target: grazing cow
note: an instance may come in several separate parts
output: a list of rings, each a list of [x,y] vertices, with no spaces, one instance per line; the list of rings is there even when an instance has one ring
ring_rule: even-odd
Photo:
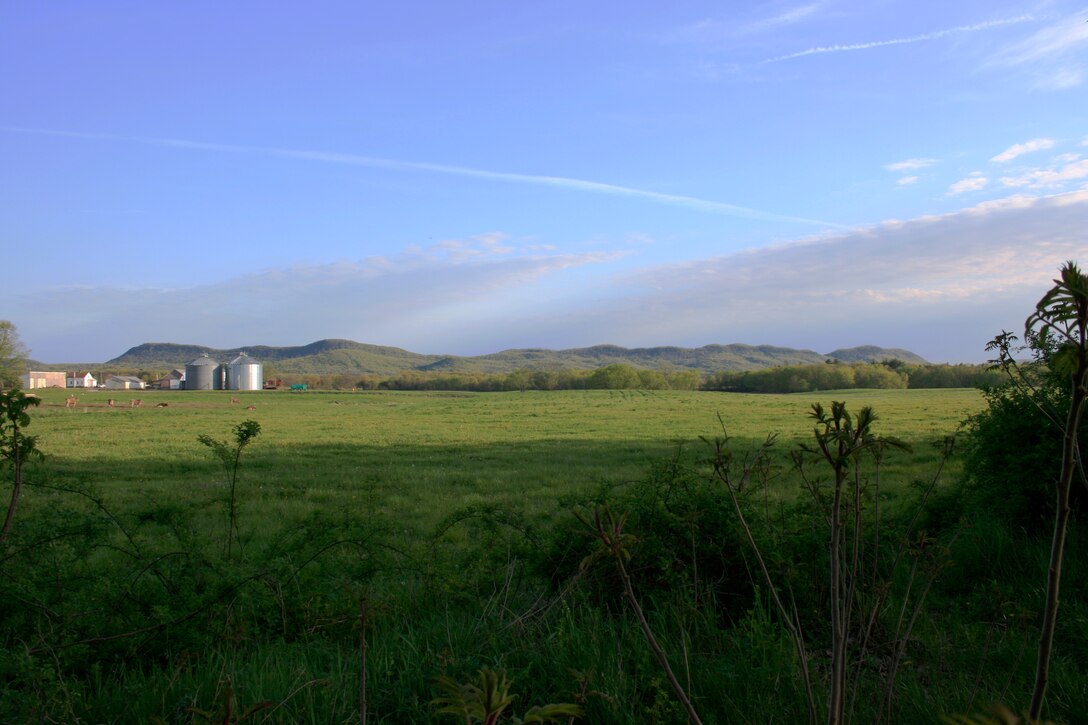
[[[77,397],[73,395],[69,395],[66,399],[65,408],[74,408],[77,403]]]
[[[239,404],[240,400],[238,398],[231,396],[230,399],[230,403],[233,404]]]
[[[142,399],[133,399],[130,403],[130,407],[132,408],[136,408],[140,407],[142,403]]]
[[[256,407],[253,405],[251,405],[246,407],[246,410],[251,410],[249,411],[256,410]]]

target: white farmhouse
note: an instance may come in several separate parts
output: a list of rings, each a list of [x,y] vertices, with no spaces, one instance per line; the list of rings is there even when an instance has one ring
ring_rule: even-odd
[[[89,371],[77,371],[67,378],[67,387],[72,388],[95,388],[97,385],[97,380]]]

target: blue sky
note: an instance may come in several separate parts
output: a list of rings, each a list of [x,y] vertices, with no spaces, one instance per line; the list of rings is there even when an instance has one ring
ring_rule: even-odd
[[[1017,329],[1064,260],[1088,257],[1088,5],[1071,2],[812,1],[751,3],[489,2],[138,3],[108,1],[0,4],[0,242],[10,265],[0,295],[0,318],[13,320],[34,358],[49,362],[101,362],[145,341],[167,341],[220,347],[302,344],[332,336],[428,353],[479,354],[515,347],[699,345],[738,342],[827,350],[863,344],[906,347],[934,361],[984,361],[986,341],[1002,329]]]

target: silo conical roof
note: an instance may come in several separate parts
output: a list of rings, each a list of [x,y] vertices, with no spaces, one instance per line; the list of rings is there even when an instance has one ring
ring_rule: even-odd
[[[218,362],[209,357],[208,353],[204,353],[202,356],[187,364],[187,366],[215,366],[219,364]]]
[[[255,365],[260,364],[249,358],[248,354],[242,351],[236,358],[229,363],[230,366],[247,365]]]

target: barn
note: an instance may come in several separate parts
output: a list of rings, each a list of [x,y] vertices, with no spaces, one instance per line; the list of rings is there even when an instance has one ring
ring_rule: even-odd
[[[113,390],[126,389],[124,390],[132,389],[141,390],[145,388],[145,382],[137,377],[129,376],[112,376],[105,381],[105,388]]]
[[[152,382],[150,386],[164,390],[179,390],[184,389],[185,373],[184,369],[174,369],[165,376]]]
[[[58,387],[62,388],[66,387],[67,379],[65,372],[35,371],[29,371],[21,377],[23,389],[33,389],[53,387]]]

